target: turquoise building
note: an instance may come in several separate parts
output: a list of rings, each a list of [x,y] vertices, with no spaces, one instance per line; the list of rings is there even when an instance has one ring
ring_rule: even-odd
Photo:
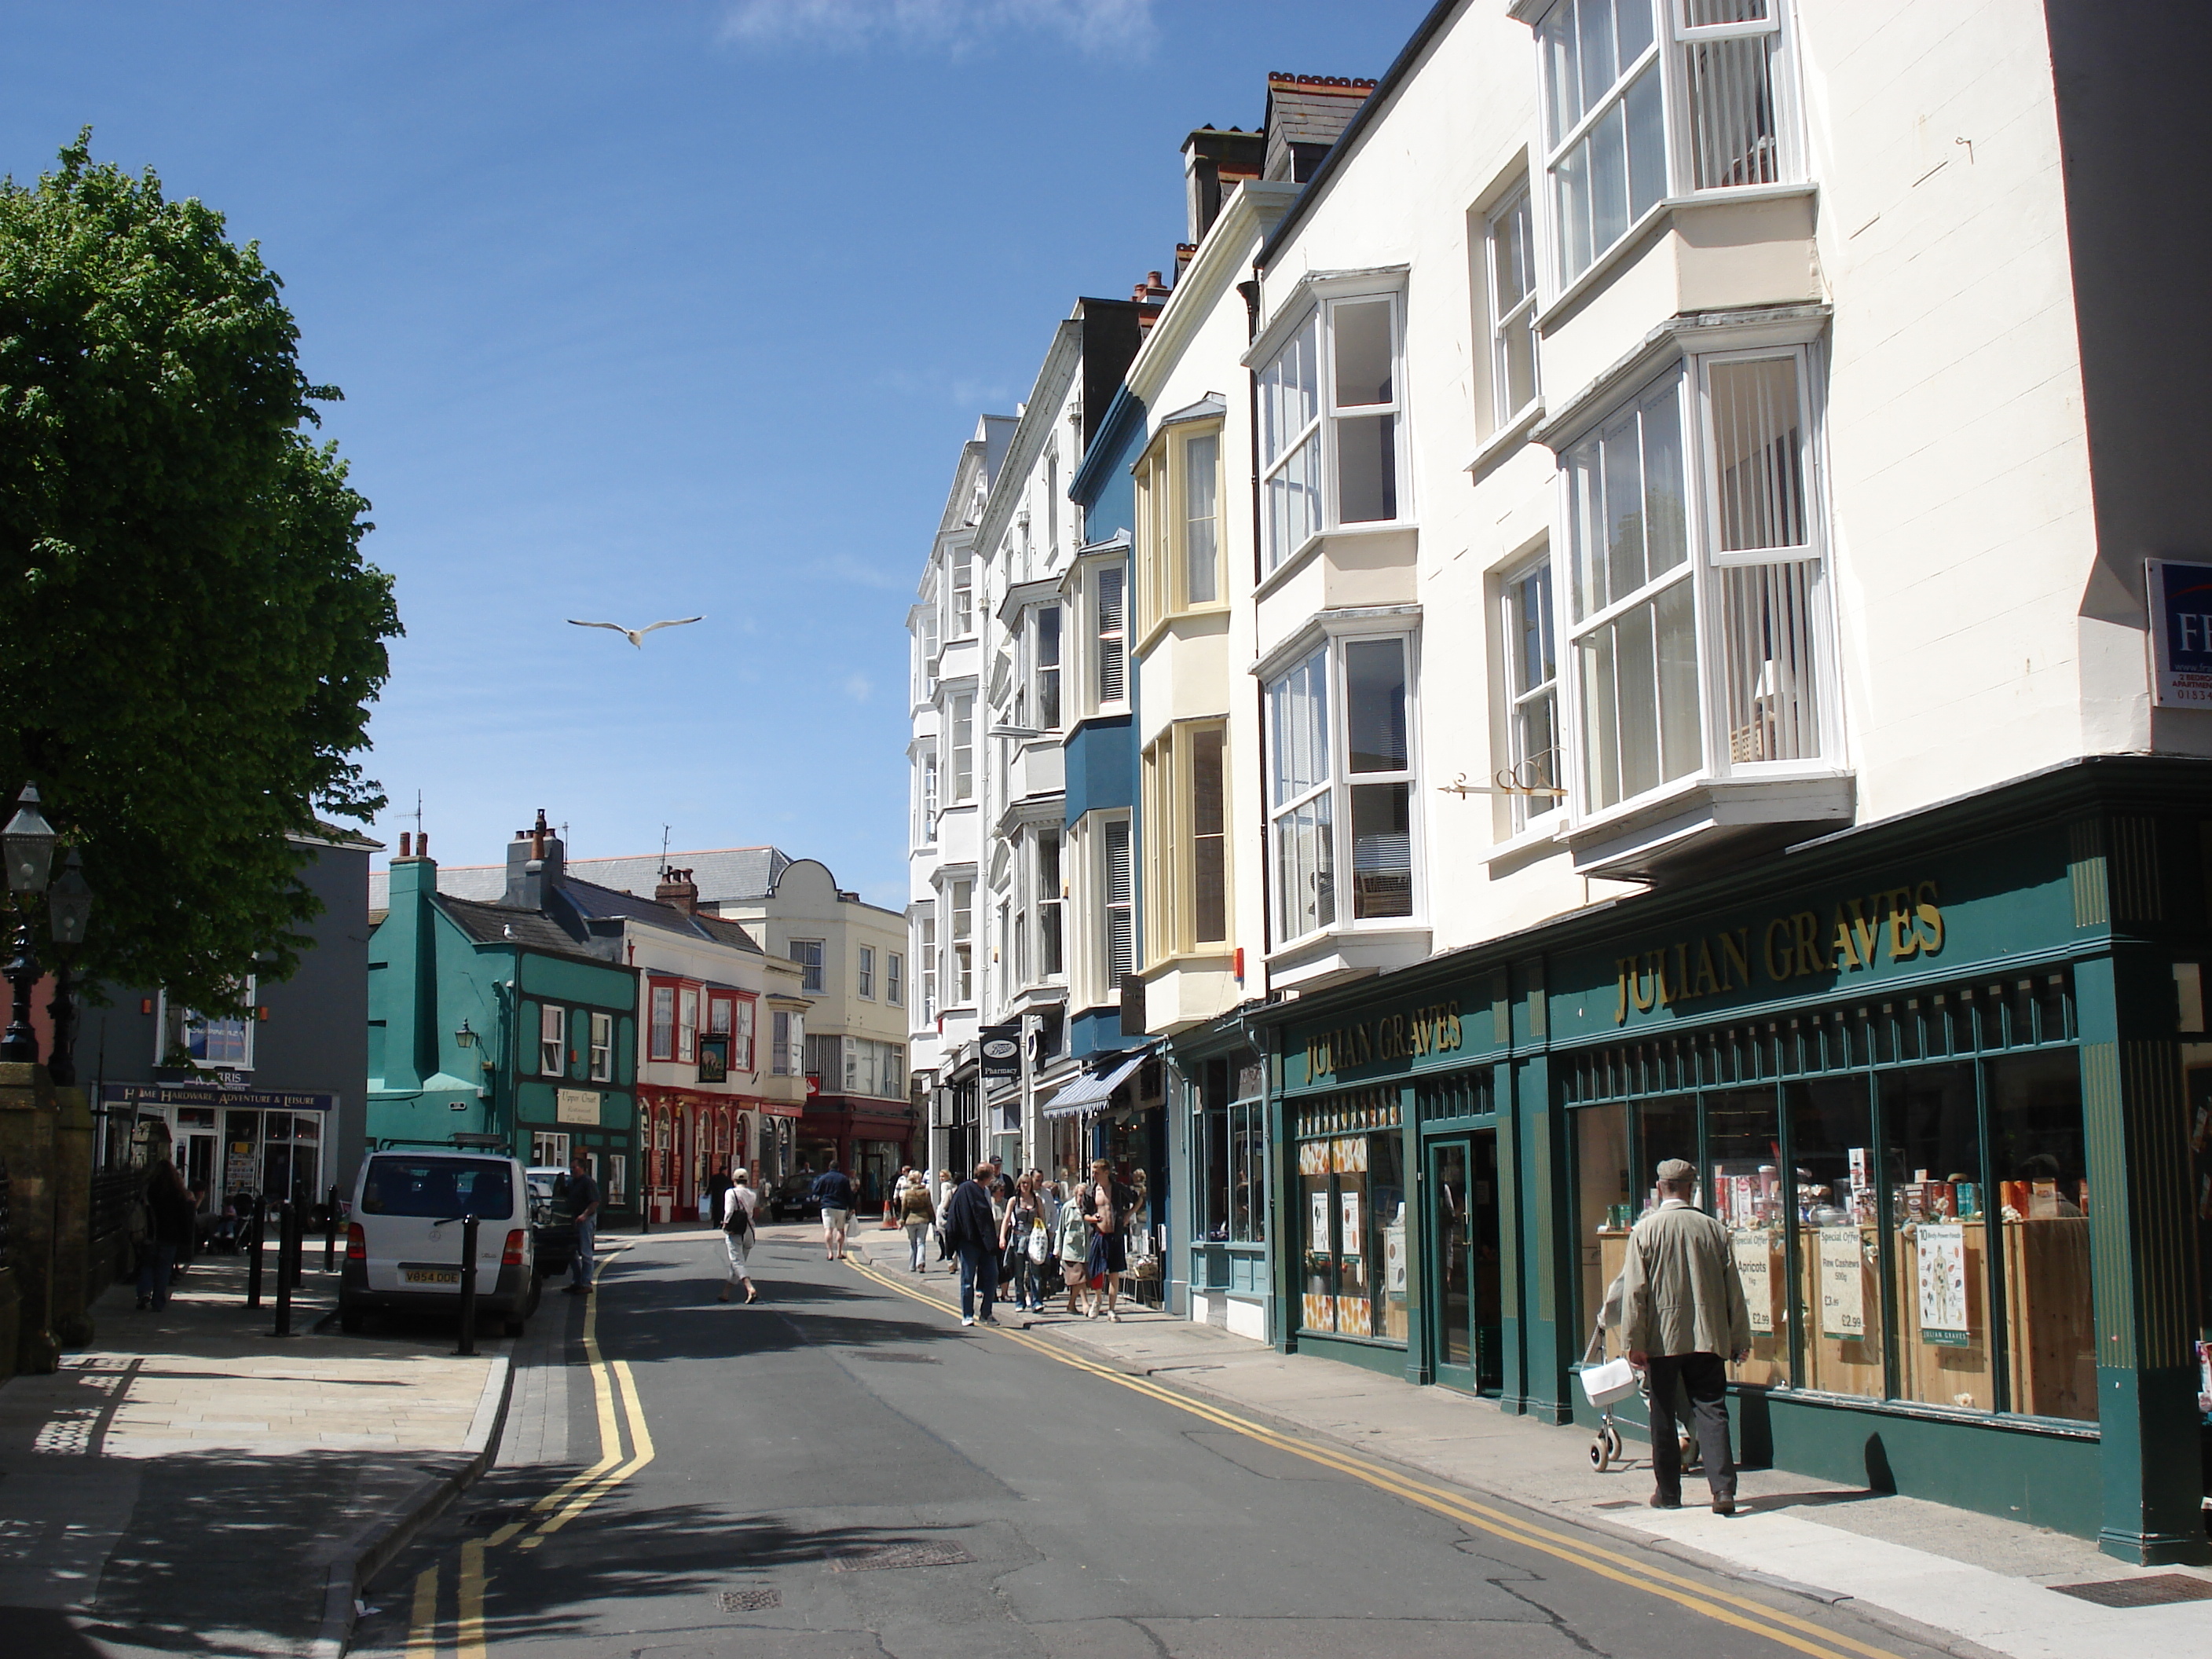
[[[390,868],[389,908],[370,914],[367,1133],[371,1147],[394,1143],[498,1146],[533,1164],[564,1164],[579,1152],[591,1158],[611,1222],[635,1211],[640,1168],[635,1110],[637,970],[615,958],[612,942],[573,933],[545,908],[543,871],[549,848],[520,841],[513,850],[508,885],[499,902],[485,903],[438,894],[436,863],[410,854],[406,837]]]

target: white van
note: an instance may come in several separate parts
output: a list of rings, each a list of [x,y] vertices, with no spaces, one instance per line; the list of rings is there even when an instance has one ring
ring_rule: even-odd
[[[339,1295],[339,1326],[349,1334],[358,1330],[365,1312],[379,1309],[459,1310],[465,1216],[474,1214],[479,1221],[477,1245],[477,1316],[482,1328],[502,1323],[508,1336],[520,1336],[538,1299],[525,1172],[518,1159],[497,1154],[433,1148],[374,1151],[364,1159],[356,1182]]]

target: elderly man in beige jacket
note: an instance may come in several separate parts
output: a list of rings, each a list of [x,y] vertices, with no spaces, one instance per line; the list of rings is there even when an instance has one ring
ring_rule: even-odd
[[[1726,1359],[1742,1360],[1750,1349],[1748,1308],[1724,1226],[1691,1205],[1697,1172],[1686,1161],[1670,1158],[1656,1168],[1661,1204],[1638,1222],[1630,1235],[1623,1274],[1623,1344],[1632,1363],[1648,1372],[1651,1407],[1651,1439],[1656,1490],[1650,1502],[1656,1508],[1681,1507],[1680,1445],[1675,1415],[1677,1380],[1688,1395],[1714,1513],[1725,1516],[1735,1512],[1736,1482],[1726,1410]]]

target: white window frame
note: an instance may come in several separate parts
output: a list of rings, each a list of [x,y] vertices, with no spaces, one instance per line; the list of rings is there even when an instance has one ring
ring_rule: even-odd
[[[1132,813],[1121,811],[1102,817],[1096,838],[1099,927],[1096,963],[1099,981],[1109,999],[1118,994],[1123,983],[1138,974],[1136,895],[1137,866],[1136,830]],[[1116,963],[1115,923],[1118,918],[1121,932],[1119,967]]]
[[[1539,220],[1545,245],[1540,280],[1548,300],[1571,288],[1672,203],[1753,188],[1790,188],[1803,180],[1803,146],[1799,131],[1802,111],[1788,0],[1765,0],[1765,18],[1707,25],[1690,21],[1696,0],[1557,0],[1534,24],[1534,51],[1539,92],[1538,140],[1543,185]],[[1560,166],[1625,98],[1628,87],[1647,71],[1656,73],[1662,112],[1661,177],[1656,194],[1640,214],[1631,201],[1621,234],[1599,246],[1594,234],[1587,258],[1569,269],[1569,243],[1561,210]],[[1692,88],[1702,53],[1745,40],[1765,40],[1765,91],[1771,126],[1759,176],[1716,183],[1699,183]],[[1564,18],[1567,33],[1580,36],[1579,7],[1607,5],[1611,17],[1630,6],[1649,10],[1651,39],[1583,115],[1560,129],[1553,118],[1557,91],[1547,56],[1547,30]]]
[[[1553,560],[1548,544],[1543,550],[1509,568],[1500,582],[1498,610],[1507,770],[1510,781],[1520,787],[1560,787],[1565,771],[1565,702],[1560,683],[1558,619],[1560,616]],[[1513,832],[1518,834],[1553,824],[1563,808],[1564,796],[1517,793],[1509,797]],[[1529,753],[1523,729],[1523,713],[1548,700],[1553,742],[1546,757]],[[1524,633],[1533,621],[1551,671],[1547,678],[1523,684],[1526,664]],[[1524,588],[1540,577],[1544,586],[1533,610],[1523,606]]]
[[[938,943],[938,919],[933,906],[916,920],[917,933],[914,952],[921,971],[921,1017],[925,1024],[933,1023],[938,1016],[939,966]]]
[[[1531,186],[1524,175],[1485,216],[1483,235],[1487,313],[1489,320],[1492,432],[1503,432],[1515,425],[1541,402],[1540,365],[1535,319],[1542,284]],[[1511,401],[1509,362],[1514,340],[1520,340],[1528,364],[1529,396],[1516,404]],[[1522,290],[1518,298],[1506,305],[1500,275],[1502,260],[1515,266]]]
[[[1420,785],[1422,678],[1419,629],[1401,617],[1339,618],[1323,632],[1308,639],[1266,679],[1264,786],[1267,796],[1267,878],[1276,950],[1335,934],[1399,931],[1423,927],[1426,913],[1425,822]],[[1353,773],[1350,767],[1346,651],[1350,646],[1396,641],[1402,649],[1406,690],[1406,765],[1400,769]],[[1401,915],[1360,916],[1352,795],[1355,788],[1402,786],[1407,799],[1408,912]],[[1292,674],[1310,669],[1318,657],[1325,666],[1326,773],[1297,793],[1277,798],[1282,738],[1278,691]],[[1328,802],[1329,917],[1307,927],[1293,932],[1294,913],[1282,888],[1281,824],[1324,799]]]
[[[1330,292],[1316,298],[1259,370],[1261,428],[1261,529],[1264,571],[1270,574],[1297,560],[1322,537],[1348,530],[1369,531],[1401,526],[1413,520],[1412,479],[1407,438],[1403,289],[1396,284]],[[1336,380],[1337,316],[1341,311],[1379,302],[1389,303],[1389,398],[1372,404],[1340,404]],[[1344,424],[1370,419],[1391,421],[1392,513],[1387,517],[1346,521],[1342,518],[1340,487]],[[1300,350],[1312,352],[1313,414],[1273,447],[1279,392],[1286,364]],[[1276,489],[1295,489],[1295,471],[1309,445],[1314,446],[1310,479],[1312,524],[1303,534],[1286,533],[1275,512]]]
[[[949,611],[945,636],[948,641],[966,639],[974,635],[975,625],[975,554],[972,546],[963,546],[954,549],[950,556]]]
[[[1064,982],[1066,972],[1066,861],[1067,853],[1066,831],[1054,823],[1033,829],[1027,838],[1034,894],[1034,925],[1036,930],[1036,946],[1034,957],[1038,981],[1046,983]],[[1048,869],[1042,853],[1048,840],[1055,850]]]
[[[606,1082],[613,1081],[614,1017],[608,1013],[594,1012],[589,1014],[588,1078],[592,1081]]]
[[[948,914],[946,989],[950,994],[950,1006],[971,1006],[975,994],[975,881],[970,878],[959,878],[948,883],[946,891]]]
[[[1110,561],[1094,566],[1088,586],[1094,713],[1125,713],[1128,708],[1129,654],[1129,564],[1125,561]],[[1109,605],[1109,590],[1115,596]]]
[[[700,1027],[700,992],[697,987],[687,984],[680,987],[678,1000],[677,1062],[685,1064],[696,1063],[697,1042]]]
[[[937,817],[939,808],[939,772],[935,744],[932,742],[921,747],[915,758],[916,787],[916,820],[913,844],[918,848],[933,845],[937,836]]]
[[[533,1129],[531,1133],[532,1167],[568,1170],[571,1161],[572,1132]]]
[[[874,1000],[875,951],[872,945],[860,944],[856,950],[856,993],[863,1000]]]
[[[787,955],[802,969],[800,990],[806,994],[821,994],[824,988],[825,941],[819,939],[794,939],[788,940]]]
[[[885,1000],[888,1005],[895,1006],[904,1006],[903,955],[896,951],[888,951],[885,959]]]
[[[256,1028],[260,1018],[257,976],[246,975],[241,998],[247,1012],[207,1018],[188,1006],[179,1006],[177,1039],[189,1052],[195,1027],[205,1034],[221,1029],[226,1035],[236,1036],[242,1059],[192,1057],[192,1063],[198,1069],[211,1071],[250,1071],[255,1068]],[[156,1051],[153,1056],[155,1065],[165,1064],[169,1056],[169,1001],[165,993],[161,999],[161,1016],[156,1022]],[[208,1040],[204,1034],[201,1045],[204,1050]]]
[[[1025,613],[1023,633],[1030,720],[1040,730],[1057,732],[1062,728],[1066,714],[1065,659],[1066,641],[1066,617],[1057,599],[1030,606]],[[1048,645],[1045,617],[1048,611],[1053,617]],[[1047,702],[1050,702],[1050,718],[1047,718]]]
[[[647,1060],[672,1063],[675,1053],[675,985],[670,982],[654,983],[648,981]]]
[[[538,1038],[538,1074],[547,1076],[566,1076],[567,1068],[568,1010],[562,1005],[547,1002],[540,1004],[540,1028]]]
[[[956,693],[948,700],[947,714],[951,758],[948,800],[952,805],[961,805],[975,800],[975,694],[971,690]]]
[[[1848,766],[1829,570],[1825,451],[1826,367],[1817,341],[1799,337],[1687,354],[1649,374],[1560,444],[1557,519],[1553,537],[1562,747],[1571,829],[1646,811],[1652,804],[1725,778],[1832,777]],[[1691,583],[1696,618],[1698,762],[1689,771],[1603,805],[1593,805],[1581,645],[1584,640],[1676,581]],[[1575,621],[1576,548],[1570,459],[1586,440],[1674,376],[1683,423],[1684,538],[1688,554],[1682,566]],[[1790,547],[1723,551],[1711,377],[1716,366],[1784,359],[1795,364],[1804,542]],[[1809,674],[1800,666],[1801,695],[1796,705],[1813,722],[1814,752],[1777,759],[1759,757],[1743,730],[1731,730],[1730,699],[1719,678],[1728,665],[1727,572],[1760,569],[1787,570],[1799,585],[1794,598],[1803,635],[1791,643],[1811,655]],[[1751,702],[1771,702],[1762,677],[1749,687]],[[1762,618],[1762,637],[1771,642],[1772,623]]]
[[[756,1071],[754,1047],[756,1030],[756,999],[750,995],[741,994],[737,998],[733,1020],[732,1068],[750,1073]]]

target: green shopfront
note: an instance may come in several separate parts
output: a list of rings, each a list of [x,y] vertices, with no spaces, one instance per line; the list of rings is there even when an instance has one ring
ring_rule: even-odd
[[[2212,949],[2212,786],[2189,764],[2135,759],[2075,764],[1989,794],[1746,862],[1729,878],[1598,906],[1532,931],[1268,1009],[1278,1237],[1273,1255],[1282,1344],[1493,1396],[1509,1411],[1595,1425],[1572,1374],[1619,1345],[1596,1322],[1659,1159],[1685,1157],[1701,1170],[1701,1204],[1726,1224],[1752,1312],[1753,1352],[1730,1372],[1740,1457],[1847,1484],[1899,1491],[2100,1538],[2111,1553],[2143,1562],[2205,1559],[2207,1240],[2212,1240],[2212,1049],[2202,987]]]

